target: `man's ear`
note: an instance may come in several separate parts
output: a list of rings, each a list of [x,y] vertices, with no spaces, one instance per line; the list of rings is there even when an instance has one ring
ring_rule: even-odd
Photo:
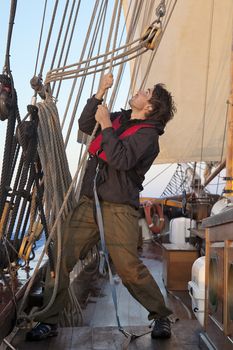
[[[148,114],[149,113],[153,110],[151,109],[153,109],[151,104],[148,103],[145,107]]]

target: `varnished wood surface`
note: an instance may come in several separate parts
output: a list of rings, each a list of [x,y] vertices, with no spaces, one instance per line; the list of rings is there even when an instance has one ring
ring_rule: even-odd
[[[205,219],[203,219],[202,224],[202,228],[206,228],[218,225],[225,224],[231,222],[233,222],[233,208],[232,208],[220,213],[215,215],[211,217],[209,217]]]

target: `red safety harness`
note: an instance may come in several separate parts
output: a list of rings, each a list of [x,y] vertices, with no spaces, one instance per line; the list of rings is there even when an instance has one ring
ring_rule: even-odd
[[[97,155],[103,160],[107,162],[107,158],[105,152],[101,149],[102,137],[102,133],[100,133],[91,143],[89,147],[89,153],[93,155]],[[133,125],[128,128],[119,135],[119,139],[123,139],[136,133],[139,129],[147,127],[148,128],[154,128],[154,126],[150,124],[142,123],[134,125]],[[120,117],[122,116],[118,116],[112,123],[112,127],[116,130],[121,126],[120,121]]]

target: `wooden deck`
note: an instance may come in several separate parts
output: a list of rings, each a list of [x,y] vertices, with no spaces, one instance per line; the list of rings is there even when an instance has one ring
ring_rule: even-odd
[[[78,281],[77,288],[77,294],[83,295],[82,290],[89,286],[87,293],[87,302],[81,302],[84,320],[84,326],[72,328],[59,328],[59,336],[39,342],[24,342],[25,332],[21,329],[10,343],[18,350],[39,350],[66,349],[72,350],[76,349],[81,350],[109,350],[126,349],[149,350],[153,349],[174,350],[198,350],[199,333],[203,330],[193,315],[191,308],[191,302],[187,291],[171,292],[166,291],[163,284],[162,275],[161,248],[152,244],[146,244],[141,255],[144,262],[148,267],[159,285],[169,307],[173,310],[172,321],[172,337],[168,340],[155,340],[151,339],[149,324],[147,317],[148,312],[136,301],[131,296],[122,284],[120,279],[116,276],[116,284],[119,308],[119,312],[121,323],[125,330],[135,334],[146,334],[134,340],[127,346],[128,339],[118,330],[115,317],[115,312],[112,300],[110,288],[108,281],[108,276],[97,278],[93,278]],[[4,350],[10,348],[4,347]]]
[[[197,320],[184,320],[175,323],[172,328],[172,338],[168,340],[155,340],[151,338],[150,333],[142,336],[134,340],[127,346],[127,339],[124,335],[120,333],[117,327],[89,327],[67,328],[60,328],[59,336],[39,342],[24,342],[24,332],[20,332],[13,341],[12,345],[19,350],[78,350],[119,350],[123,349],[136,350],[150,350],[155,349],[160,350],[198,350],[198,336],[200,329]],[[133,327],[125,327],[126,330],[135,334],[139,335],[150,331],[149,327],[135,326]]]

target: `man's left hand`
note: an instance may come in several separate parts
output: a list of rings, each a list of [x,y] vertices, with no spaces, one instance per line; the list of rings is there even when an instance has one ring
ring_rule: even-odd
[[[96,112],[95,117],[96,121],[101,125],[102,130],[108,127],[112,127],[112,124],[110,118],[110,114],[106,105],[99,105]]]

